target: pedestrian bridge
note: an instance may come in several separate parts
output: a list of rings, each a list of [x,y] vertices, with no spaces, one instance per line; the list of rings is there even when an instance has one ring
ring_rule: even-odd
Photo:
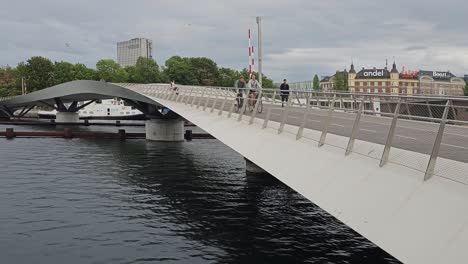
[[[468,168],[468,123],[464,120],[467,109],[465,98],[433,97],[294,91],[290,92],[289,101],[282,108],[279,91],[263,89],[259,97],[259,102],[251,112],[245,106],[236,112],[236,91],[232,88],[188,86],[178,86],[176,90],[165,84],[114,84],[90,81],[74,81],[23,96],[0,99],[0,108],[4,115],[12,116],[19,111],[20,115],[36,105],[47,105],[71,114],[81,106],[74,102],[119,97],[148,114],[147,139],[179,140],[183,129],[179,124],[182,118],[194,123],[310,200],[400,260],[406,263],[465,263],[468,259]],[[161,111],[162,107],[171,109],[168,115]]]

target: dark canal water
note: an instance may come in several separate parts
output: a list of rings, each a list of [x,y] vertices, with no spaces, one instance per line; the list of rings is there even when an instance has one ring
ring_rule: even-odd
[[[123,142],[112,140],[17,139],[11,140],[0,139],[0,263],[255,263],[398,263],[395,259],[365,239],[271,176],[246,176],[243,158],[217,140],[197,140],[181,143],[156,143],[143,140],[130,140]]]

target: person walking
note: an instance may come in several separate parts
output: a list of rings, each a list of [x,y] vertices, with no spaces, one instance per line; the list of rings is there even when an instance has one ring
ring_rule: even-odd
[[[253,72],[252,75],[252,76],[248,83],[249,93],[249,98],[250,110],[253,111],[257,98],[258,93],[261,89],[261,86],[257,79],[256,81],[256,76]]]
[[[234,86],[236,89],[237,95],[237,99],[236,97],[238,109],[241,109],[243,105],[243,94],[246,93],[245,87],[246,88],[247,86],[244,76],[240,76],[239,80],[236,80]]]
[[[284,107],[284,103],[286,102],[287,104],[289,97],[289,84],[288,84],[286,79],[284,79],[283,82],[280,87],[280,92],[282,103],[282,107]]]

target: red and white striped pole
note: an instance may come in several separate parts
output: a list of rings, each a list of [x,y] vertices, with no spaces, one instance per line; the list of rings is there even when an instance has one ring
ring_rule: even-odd
[[[249,70],[249,78],[251,78],[254,68],[255,64],[254,53],[254,47],[252,46],[251,39],[251,31],[249,28],[248,33],[248,43],[249,67],[248,72]]]

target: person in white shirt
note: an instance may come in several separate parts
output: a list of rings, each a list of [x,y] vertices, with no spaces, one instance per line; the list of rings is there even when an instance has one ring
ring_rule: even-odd
[[[260,84],[256,78],[255,74],[252,74],[251,80],[249,80],[248,85],[247,85],[249,89],[249,98],[250,110],[253,111],[255,104],[257,99],[258,93],[261,89],[261,85]]]

